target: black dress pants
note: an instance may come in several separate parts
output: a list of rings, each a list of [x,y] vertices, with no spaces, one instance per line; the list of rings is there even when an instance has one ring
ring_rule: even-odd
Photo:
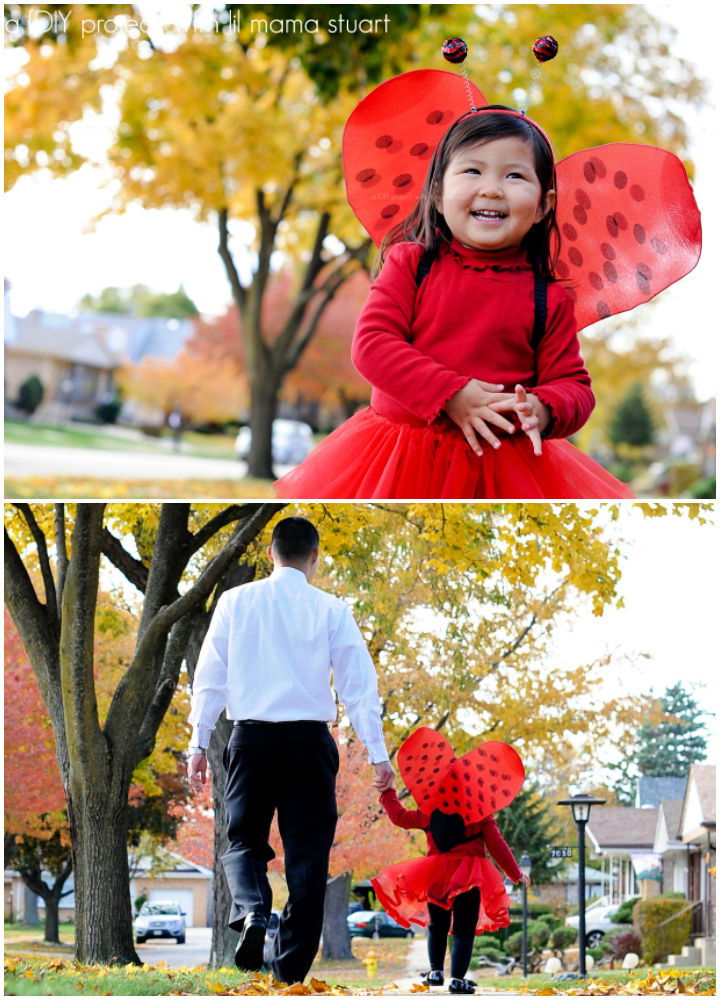
[[[321,935],[329,856],[338,816],[335,795],[335,781],[339,764],[338,751],[325,723],[304,721],[276,723],[250,722],[235,723],[225,754],[227,777],[225,801],[229,847],[222,860],[232,899],[229,925],[241,931],[246,914],[254,911],[269,917],[273,901],[266,868],[274,854],[267,840],[275,811],[285,854],[285,871],[289,894],[274,941],[271,968],[278,979],[290,983],[303,981],[316,955]]]
[[[451,956],[451,977],[459,979],[465,978],[470,963],[477,922],[479,913],[480,899],[479,889],[474,888],[455,897],[451,911],[433,904],[428,904],[429,915],[428,938],[428,953],[431,969],[443,971],[448,935],[452,917],[453,942]]]

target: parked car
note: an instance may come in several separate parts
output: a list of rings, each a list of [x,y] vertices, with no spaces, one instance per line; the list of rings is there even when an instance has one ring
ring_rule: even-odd
[[[618,903],[591,906],[586,909],[585,922],[585,932],[586,946],[591,947],[596,946],[605,934],[611,934],[627,928],[627,925],[621,925],[614,922],[611,918],[618,908]],[[566,918],[566,924],[578,930],[579,926],[579,914]]]
[[[177,902],[171,901],[151,901],[143,905],[135,921],[135,934],[137,943],[142,944],[149,938],[175,938],[178,944],[185,944],[186,932],[185,913]]]
[[[288,419],[278,418],[273,421],[272,434],[272,444],[273,460],[281,464],[298,464],[304,460],[310,452],[313,446],[312,428],[306,423]],[[235,444],[235,451],[238,458],[244,461],[249,456],[252,438],[250,426],[240,427]]]
[[[410,928],[401,927],[388,913],[377,911],[359,911],[348,915],[347,919],[348,929],[351,937],[414,937],[414,931]]]

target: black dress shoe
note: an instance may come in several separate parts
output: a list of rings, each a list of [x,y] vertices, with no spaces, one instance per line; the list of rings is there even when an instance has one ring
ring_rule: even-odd
[[[444,975],[442,970],[430,970],[430,971],[423,973],[423,977],[428,985],[440,986],[444,984]]]
[[[452,978],[449,985],[448,990],[450,994],[475,994],[475,986],[472,981],[465,979]]]
[[[245,971],[258,971],[262,966],[265,937],[267,926],[267,921],[263,914],[252,912],[245,917],[242,932],[235,953],[235,963],[238,968]]]

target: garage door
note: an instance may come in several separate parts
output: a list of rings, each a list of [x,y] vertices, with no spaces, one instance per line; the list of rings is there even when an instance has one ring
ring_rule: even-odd
[[[193,926],[193,891],[189,889],[174,889],[169,887],[167,888],[150,890],[150,901],[170,901],[177,902],[185,913],[186,926],[189,927]]]

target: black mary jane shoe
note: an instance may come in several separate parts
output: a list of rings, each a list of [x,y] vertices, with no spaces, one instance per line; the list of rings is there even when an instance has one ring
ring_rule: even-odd
[[[429,970],[431,971],[421,974],[428,986],[442,986],[444,983],[444,975],[442,970]]]
[[[452,994],[475,994],[475,986],[473,982],[466,979],[462,979],[452,978],[449,984],[448,991]]]
[[[245,918],[240,938],[235,953],[235,963],[238,968],[244,971],[259,971],[263,964],[263,955],[267,922],[263,914],[253,912],[248,914]]]

